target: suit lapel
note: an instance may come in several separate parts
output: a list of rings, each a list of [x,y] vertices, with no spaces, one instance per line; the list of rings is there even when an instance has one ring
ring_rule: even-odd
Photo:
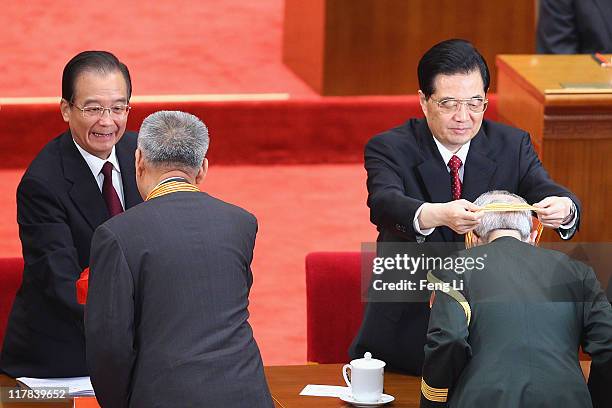
[[[452,200],[450,175],[433,139],[433,137],[424,119],[417,130],[417,138],[424,160],[416,168],[423,182],[423,184],[429,196],[429,202],[436,203],[444,203]],[[453,232],[448,228],[439,228],[446,241],[453,241]]]
[[[473,201],[481,194],[486,191],[490,190],[491,180],[497,168],[497,163],[489,158],[490,144],[487,136],[481,126],[477,135],[472,139],[465,165],[462,189],[462,197],[469,201]]]
[[[69,192],[71,199],[92,228],[94,229],[108,219],[108,211],[105,203],[96,181],[93,176],[89,167],[77,149],[72,139],[71,133],[68,131],[62,136],[61,143],[61,150],[63,169],[65,178],[72,183],[72,187]]]
[[[430,131],[426,124],[424,120],[417,132],[417,141],[419,144],[424,161],[417,166],[417,170],[423,182],[431,202],[448,202],[452,198],[450,193],[451,189],[449,173],[443,160],[436,146]]]
[[[134,152],[127,147],[127,143],[122,143],[123,140],[116,144],[116,153],[121,172],[125,205],[125,210],[126,210],[142,202],[142,199],[138,190],[135,179]],[[124,134],[124,138],[128,136]]]

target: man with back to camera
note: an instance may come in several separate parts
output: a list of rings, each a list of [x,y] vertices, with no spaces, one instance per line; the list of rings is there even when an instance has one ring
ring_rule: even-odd
[[[463,252],[457,256],[481,261],[482,267],[475,267],[460,274],[451,269],[431,272],[429,282],[454,284],[455,290],[437,290],[428,327],[422,383],[421,407],[561,407],[610,407],[609,387],[612,382],[612,310],[592,268],[561,253],[532,246],[536,232],[530,234],[532,217],[529,211],[486,212],[474,232],[477,247]],[[493,191],[481,195],[474,203],[479,206],[495,203],[524,204],[526,200],[504,191]],[[593,358],[587,388],[578,359],[579,346]]]
[[[111,53],[103,51],[85,51],[73,57],[64,68],[62,82],[61,114],[70,129],[49,142],[41,151],[26,170],[17,190],[17,216],[24,260],[23,282],[16,296],[10,316],[0,359],[0,369],[12,377],[67,377],[87,375],[83,321],[83,307],[77,303],[75,284],[81,273],[89,264],[90,243],[94,230],[110,217],[141,202],[135,181],[134,168],[135,134],[125,131],[130,106],[131,82],[128,68]]]
[[[373,137],[365,147],[365,167],[367,171],[368,203],[371,219],[379,231],[378,242],[452,242],[465,240],[463,234],[478,226],[482,214],[471,201],[486,190],[503,189],[523,196],[538,209],[538,215],[544,226],[556,229],[563,239],[571,239],[579,225],[580,203],[571,192],[551,180],[537,156],[527,133],[521,130],[483,119],[486,108],[489,83],[489,70],[482,56],[468,41],[454,39],[440,42],[425,53],[418,64],[419,96],[425,119],[411,119],[402,125]],[[349,350],[350,357],[357,358],[369,350],[375,357],[386,361],[390,368],[418,375],[421,371],[429,309],[428,302],[368,302],[360,329]]]
[[[139,190],[145,202],[101,225],[96,231],[92,240],[90,282],[86,308],[87,359],[96,396],[103,407],[237,407],[267,408],[273,405],[264,374],[260,354],[248,321],[248,298],[253,279],[250,267],[257,229],[257,219],[245,210],[202,193],[196,186],[204,179],[209,165],[205,156],[209,143],[208,130],[198,118],[187,113],[162,111],[151,115],[144,120],[139,133],[136,154],[136,177]]]

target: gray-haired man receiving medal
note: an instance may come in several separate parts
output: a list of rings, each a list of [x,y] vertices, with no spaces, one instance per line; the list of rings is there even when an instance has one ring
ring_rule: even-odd
[[[269,408],[273,405],[264,374],[260,353],[248,321],[248,298],[253,279],[250,267],[257,229],[256,218],[244,210],[200,192],[197,186],[205,177],[208,165],[205,155],[209,142],[207,127],[197,118],[187,113],[162,111],[153,114],[144,120],[139,134],[136,155],[136,181],[145,202],[106,222],[97,229],[92,240],[90,281],[86,310],[87,359],[96,396],[103,407],[161,407],[192,406]]]

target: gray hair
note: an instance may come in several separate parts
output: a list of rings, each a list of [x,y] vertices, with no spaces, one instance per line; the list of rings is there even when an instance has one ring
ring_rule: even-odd
[[[146,161],[154,165],[175,165],[190,169],[197,169],[201,167],[209,144],[208,130],[205,124],[194,115],[178,111],[158,111],[145,118],[141,126],[138,137],[138,147],[141,151]]]
[[[532,217],[530,211],[526,210],[524,211],[496,212],[486,212],[482,218],[480,224],[474,229],[474,233],[483,239],[488,241],[488,237],[491,232],[495,230],[504,229],[515,230],[519,232],[522,240],[527,240],[530,234],[532,226]],[[474,204],[481,206],[493,203],[527,203],[523,198],[507,191],[496,190],[484,193],[475,200]]]

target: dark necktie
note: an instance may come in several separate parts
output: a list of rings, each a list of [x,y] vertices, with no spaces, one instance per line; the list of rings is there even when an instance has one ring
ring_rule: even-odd
[[[449,161],[448,165],[450,169],[451,183],[451,192],[453,200],[460,200],[462,187],[461,182],[459,175],[459,168],[461,167],[462,163],[461,159],[457,156],[453,155]]]
[[[110,217],[112,217],[123,212],[123,208],[121,202],[112,182],[112,173],[113,167],[112,163],[107,161],[103,166],[101,173],[104,175],[104,179],[102,188],[102,192]]]

